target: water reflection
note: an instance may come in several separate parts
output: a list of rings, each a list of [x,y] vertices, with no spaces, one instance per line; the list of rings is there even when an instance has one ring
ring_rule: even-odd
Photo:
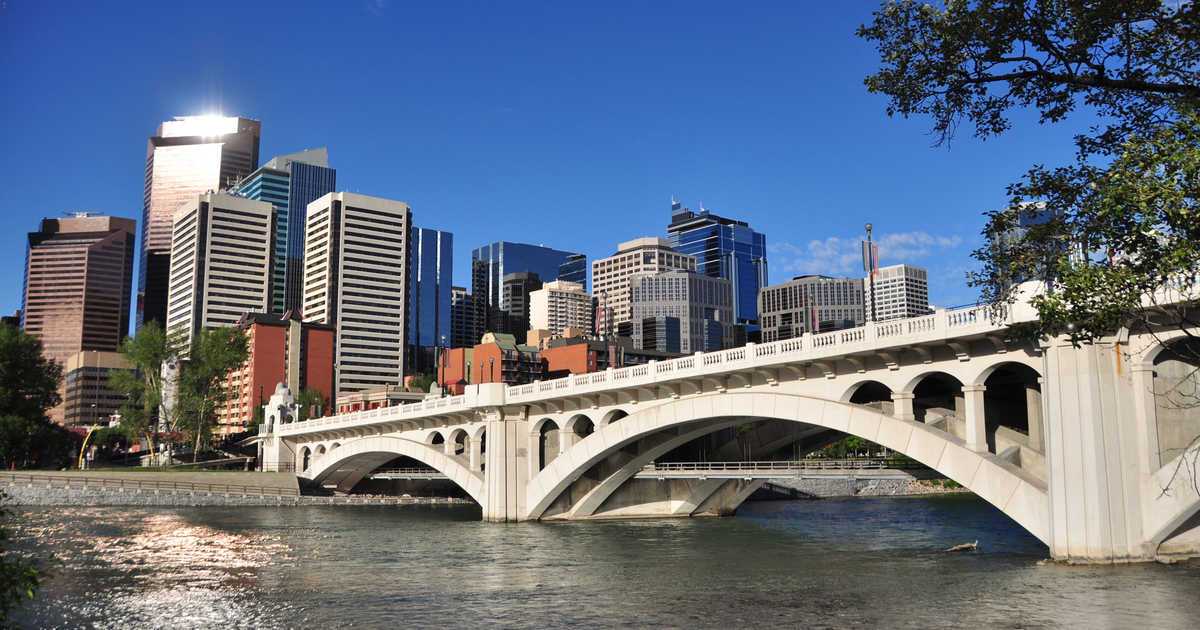
[[[645,625],[685,626],[948,627],[1196,627],[1200,566],[1068,567],[1038,564],[1046,549],[984,502],[969,498],[856,500],[751,504],[737,518],[496,525],[480,523],[478,509],[458,507],[357,507],[32,510],[20,532],[61,562],[41,599],[23,621],[32,626],[163,627],[288,627],[475,626],[489,623],[515,627]],[[984,546],[981,554],[945,554],[940,551],[951,544],[976,539]]]

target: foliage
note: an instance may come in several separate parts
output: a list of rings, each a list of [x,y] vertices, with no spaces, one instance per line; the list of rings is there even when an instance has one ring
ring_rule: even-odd
[[[22,602],[33,598],[41,582],[41,574],[31,562],[15,557],[9,547],[10,535],[3,522],[11,517],[11,511],[2,505],[7,498],[4,493],[0,491],[0,627],[7,627],[11,614]]]
[[[41,340],[12,326],[0,326],[0,414],[0,467],[42,465],[59,463],[62,451],[69,450],[72,440],[63,429],[54,425],[46,418],[45,411],[61,402],[58,388],[62,378],[62,365],[43,356]]]
[[[185,364],[179,377],[179,391],[180,427],[194,438],[194,454],[198,454],[215,425],[216,413],[227,400],[229,393],[225,386],[226,374],[244,363],[248,355],[248,339],[244,330],[236,327],[203,328],[195,335]]]
[[[309,388],[305,388],[295,397],[295,403],[297,406],[297,421],[305,421],[310,417],[321,417],[327,407],[327,402],[321,392]]]
[[[880,445],[856,436],[849,435],[817,451],[817,457],[828,459],[842,459],[851,458],[864,453],[869,454],[879,453],[885,450]]]
[[[414,391],[430,392],[435,382],[435,375],[428,373],[419,373],[414,374],[410,382],[410,386],[414,388]]]
[[[1076,163],[1055,169],[1037,165],[1009,189],[1009,208],[991,213],[984,234],[990,243],[974,253],[983,269],[969,277],[998,311],[1013,300],[1019,280],[1047,281],[1046,293],[1034,301],[1040,320],[1027,332],[1036,336],[1068,335],[1076,343],[1109,334],[1132,323],[1152,327],[1166,321],[1185,327],[1193,324],[1183,308],[1163,309],[1153,302],[1164,287],[1200,271],[1197,201],[1200,183],[1200,8],[1194,3],[1165,3],[1158,0],[1102,0],[1086,3],[1057,0],[956,0],[941,9],[908,0],[887,2],[857,34],[877,44],[883,67],[865,80],[869,90],[889,96],[888,115],[930,115],[938,144],[948,142],[963,119],[973,124],[976,136],[989,137],[1009,130],[1008,113],[1015,108],[1034,108],[1044,124],[1065,120],[1080,107],[1088,107],[1100,123],[1075,138]]]
[[[126,399],[121,408],[121,430],[133,440],[144,435],[151,450],[154,451],[154,436],[158,422],[163,393],[162,364],[177,354],[177,345],[171,341],[156,321],[150,321],[141,326],[134,336],[126,338],[119,350],[135,369],[132,373],[122,370],[111,372],[109,379],[109,388],[125,395]]]

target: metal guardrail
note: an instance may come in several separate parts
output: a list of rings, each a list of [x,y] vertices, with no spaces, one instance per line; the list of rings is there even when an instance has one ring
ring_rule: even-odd
[[[370,478],[387,479],[448,479],[448,476],[436,470],[428,468],[404,468],[384,469],[373,472],[369,475]]]
[[[110,488],[168,490],[248,495],[253,496],[299,496],[299,489],[256,486],[237,484],[215,484],[194,482],[147,480],[66,475],[51,475],[11,473],[0,473],[0,482],[7,482],[9,486],[21,483],[33,484],[53,488]]]

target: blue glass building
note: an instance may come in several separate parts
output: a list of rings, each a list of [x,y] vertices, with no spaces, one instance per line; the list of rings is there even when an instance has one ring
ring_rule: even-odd
[[[672,200],[670,223],[667,230],[670,244],[676,251],[697,257],[697,271],[708,276],[728,279],[732,284],[734,298],[733,302],[735,323],[746,325],[748,332],[757,331],[759,319],[757,301],[759,290],[768,284],[765,235],[754,230],[745,222],[718,216],[703,208],[696,212],[684,207],[679,202]]]
[[[586,255],[563,251],[536,245],[499,241],[472,250],[472,294],[478,300],[482,300],[487,310],[486,330],[505,333],[507,326],[501,307],[504,275],[526,271],[535,274],[543,281],[562,280],[583,284],[586,290],[588,276]]]
[[[406,350],[409,356],[409,363],[405,367],[405,374],[434,370],[435,347],[451,347],[451,301],[453,274],[453,234],[444,231],[413,227],[410,236],[409,293],[405,320],[406,332]]]
[[[277,313],[291,310],[300,313],[301,299],[305,221],[308,203],[336,189],[336,170],[329,167],[327,149],[319,148],[275,157],[241,181],[234,192],[242,196],[271,203],[274,207],[274,241],[272,251],[271,311]]]

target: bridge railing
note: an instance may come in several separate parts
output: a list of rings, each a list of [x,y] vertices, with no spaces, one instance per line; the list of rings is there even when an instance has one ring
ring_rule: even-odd
[[[380,469],[370,473],[370,477],[397,477],[420,478],[447,478],[447,475],[431,468],[424,468],[410,467],[408,468],[402,468]]]
[[[1008,324],[993,322],[989,306],[983,305],[937,311],[931,314],[905,319],[869,323],[864,327],[816,334],[806,333],[801,337],[694,355],[587,374],[573,375],[558,379],[505,387],[502,404],[520,404],[626,386],[633,386],[690,377],[694,375],[737,370],[748,366],[761,367],[832,358],[843,355],[892,347],[939,341],[953,337],[999,329]],[[282,425],[279,431],[285,435],[440,415],[469,406],[467,395],[425,400],[419,403],[361,411]]]
[[[800,471],[823,470],[862,470],[907,469],[922,468],[919,463],[906,460],[868,459],[852,459],[832,460],[810,459],[783,461],[740,461],[651,463],[642,468],[642,472],[693,472],[716,471],[728,472],[747,471]]]

